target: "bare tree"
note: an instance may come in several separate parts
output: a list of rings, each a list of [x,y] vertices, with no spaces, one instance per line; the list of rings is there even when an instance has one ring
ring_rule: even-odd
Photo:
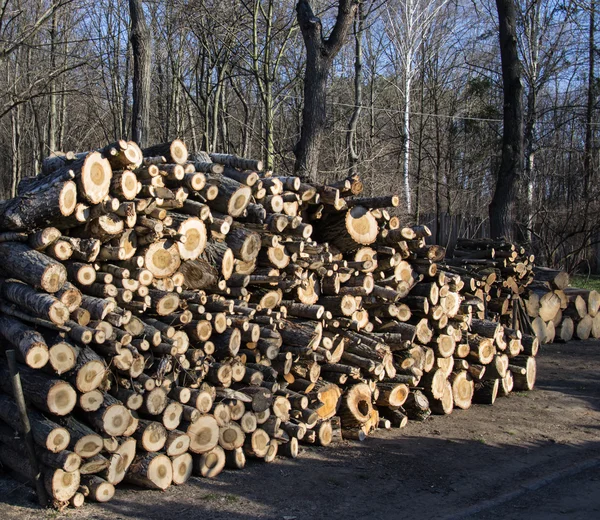
[[[346,139],[346,146],[348,150],[348,160],[351,173],[356,175],[359,156],[356,147],[356,133],[363,102],[363,44],[362,40],[365,27],[365,19],[366,17],[363,3],[361,2],[358,7],[356,17],[354,23],[354,39],[355,49],[354,72],[354,108],[348,125],[348,129]]]
[[[532,240],[532,233],[535,197],[536,155],[540,142],[538,135],[539,117],[539,99],[550,82],[560,74],[566,66],[571,37],[568,33],[568,21],[572,14],[572,6],[570,1],[556,0],[524,0],[517,11],[517,21],[520,31],[518,42],[523,70],[523,80],[525,91],[524,126],[524,152],[525,156],[524,177],[525,198],[527,202],[525,216],[522,221],[526,229],[527,240]]]
[[[401,0],[390,3],[387,8],[391,40],[395,48],[394,56],[399,62],[397,68],[400,68],[401,78],[399,88],[401,92],[403,105],[402,140],[402,171],[406,209],[408,213],[412,213],[412,197],[410,179],[411,133],[411,118],[413,81],[419,69],[418,54],[424,40],[427,36],[429,29],[435,21],[448,0]]]
[[[593,119],[595,105],[596,107],[597,90],[595,72],[595,61],[597,50],[595,42],[595,24],[596,4],[595,0],[591,0],[589,6],[589,15],[588,56],[588,80],[587,91],[586,114],[586,129],[584,149],[584,169],[585,195],[589,196],[589,188],[593,181],[593,177],[594,165],[593,160],[594,138],[594,123]]]
[[[296,161],[295,166],[295,171],[312,179],[316,180],[318,172],[319,160],[319,152],[325,126],[326,116],[327,79],[334,59],[342,47],[353,21],[358,4],[358,0],[340,0],[334,26],[329,36],[324,38],[322,24],[320,18],[315,15],[308,0],[299,0],[296,7],[298,20],[305,44],[307,56],[304,84],[304,100],[303,115],[300,139],[295,148]]]
[[[151,34],[147,24],[141,0],[129,0],[129,5],[131,21],[131,32],[130,36],[133,53],[134,68],[133,85],[132,130],[132,139],[142,147],[148,144],[150,129],[150,108],[151,52]]]
[[[191,150],[220,151],[263,158],[282,176],[297,169],[325,182],[350,170],[360,172],[367,195],[398,192],[407,197],[398,215],[407,223],[415,218],[434,227],[438,242],[445,242],[446,223],[456,219],[465,235],[487,227],[490,205],[500,176],[493,207],[498,208],[502,225],[510,218],[510,205],[521,222],[527,218],[536,254],[552,263],[573,266],[596,263],[591,245],[600,238],[600,227],[592,216],[600,210],[600,194],[596,185],[598,93],[595,0],[515,0],[517,51],[523,67],[523,183],[517,197],[511,161],[520,162],[513,146],[502,148],[503,109],[502,66],[498,45],[498,6],[495,0],[332,0],[151,0],[137,0],[139,18],[151,34],[152,51],[143,59],[153,84],[145,105],[151,114],[140,139],[184,138]],[[22,176],[36,174],[43,156],[53,151],[91,150],[117,138],[131,138],[135,30],[130,15],[130,0],[1,0],[0,5],[0,166],[2,195],[9,195]],[[505,129],[515,135],[514,109],[509,102]],[[343,45],[355,21],[354,45]],[[385,16],[374,16],[372,5],[388,10]],[[505,92],[518,92],[509,81]]]
[[[518,53],[516,24],[517,20],[514,0],[496,0],[498,14],[500,51],[502,68],[504,107],[503,112],[504,119],[501,162],[493,198],[489,206],[490,232],[492,237],[512,237],[513,233],[512,226],[512,211],[515,199],[517,183],[522,173],[523,167],[523,106],[522,93],[523,89],[521,79],[522,71]]]
[[[274,166],[275,150],[275,118],[278,93],[276,89],[281,62],[292,37],[298,28],[293,23],[293,18],[279,15],[279,19],[276,18],[276,0],[253,0],[247,3],[243,1],[252,18],[251,33],[251,43],[249,51],[250,60],[250,69],[258,88],[258,92],[262,103],[264,136],[265,160],[265,165],[268,170],[272,170]]]

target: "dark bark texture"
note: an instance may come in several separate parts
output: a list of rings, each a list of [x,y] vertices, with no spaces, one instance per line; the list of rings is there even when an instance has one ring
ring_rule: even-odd
[[[303,115],[300,139],[295,148],[296,161],[295,166],[295,172],[312,180],[317,180],[319,151],[325,129],[326,117],[326,82],[333,60],[342,47],[353,21],[358,4],[357,0],[340,0],[335,24],[328,38],[323,37],[321,20],[315,15],[308,0],[300,0],[296,5],[297,17],[305,44],[307,55],[306,67],[304,81],[304,100]]]
[[[131,21],[131,32],[130,36],[133,53],[134,65],[132,118],[132,139],[141,147],[147,146],[149,137],[150,118],[151,50],[151,34],[145,17],[141,0],[129,0],[129,5]]]
[[[513,234],[512,223],[513,217],[512,213],[518,180],[521,175],[523,167],[523,110],[521,72],[521,66],[518,54],[516,18],[516,11],[514,0],[496,0],[499,24],[499,34],[504,96],[503,138],[501,163],[493,199],[489,207],[491,237],[498,237],[503,236],[510,238]]]

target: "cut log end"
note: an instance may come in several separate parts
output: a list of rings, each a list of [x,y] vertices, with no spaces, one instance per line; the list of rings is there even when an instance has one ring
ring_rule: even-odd
[[[144,256],[146,268],[152,273],[154,277],[159,279],[166,278],[174,274],[181,264],[181,260],[178,248],[175,242],[165,240],[161,240],[149,246]]]
[[[55,415],[62,416],[69,414],[75,406],[77,401],[77,395],[74,389],[66,382],[61,381],[54,384],[49,391],[47,397],[47,402],[48,410]]]
[[[233,217],[237,217],[241,215],[247,207],[250,201],[252,195],[252,191],[250,187],[246,186],[242,186],[233,193],[229,201],[227,206],[228,214]]]
[[[112,170],[109,161],[103,157],[99,152],[91,152],[86,158],[82,167],[80,177],[80,185],[82,189],[82,194],[91,204],[98,204],[104,200],[109,192],[112,175]]]
[[[78,471],[68,472],[61,469],[57,469],[51,472],[50,472],[45,475],[45,481],[46,489],[52,498],[60,502],[68,501],[76,493],[80,483],[80,475]]]
[[[213,478],[220,474],[225,466],[226,460],[225,451],[219,446],[217,446],[194,460],[194,473],[207,478]]]
[[[72,215],[75,209],[77,202],[77,189],[76,185],[73,181],[69,181],[64,184],[63,188],[60,193],[59,198],[59,207],[60,213],[64,216],[68,216]]]
[[[348,211],[346,218],[346,228],[351,237],[359,244],[368,245],[374,243],[379,232],[379,227],[377,221],[369,210],[361,206],[357,206]]]
[[[185,453],[174,457],[171,460],[172,464],[173,484],[178,485],[184,484],[191,477],[193,468],[193,458],[189,453]]]

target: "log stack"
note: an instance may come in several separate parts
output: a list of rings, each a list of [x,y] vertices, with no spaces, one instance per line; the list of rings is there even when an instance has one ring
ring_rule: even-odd
[[[531,332],[522,299],[526,289],[533,281],[534,255],[528,254],[524,247],[503,239],[471,239],[459,238],[452,258],[446,261],[447,269],[461,275],[465,283],[464,298],[475,298],[483,302],[483,308],[477,313],[480,318],[489,318],[506,326]]]
[[[533,328],[541,343],[562,342],[567,342],[573,339],[585,340],[589,338],[600,338],[600,295],[597,291],[569,287],[570,280],[567,272],[537,267],[534,270],[535,280],[529,288],[525,301],[527,312],[532,321]]]
[[[141,150],[133,142],[119,141],[96,151],[48,158],[39,176],[21,181],[18,196],[0,205],[0,331],[3,348],[16,351],[47,488],[57,507],[110,500],[121,481],[156,490],[183,483],[193,474],[213,478],[225,467],[243,469],[247,457],[272,462],[278,454],[296,458],[299,443],[329,445],[334,438],[361,439],[377,428],[404,427],[408,421],[468,408],[474,403],[492,404],[498,395],[533,388],[538,340],[517,324],[501,325],[484,314],[506,294],[473,265],[445,259],[444,247],[424,244],[431,231],[425,226],[405,227],[386,208],[399,206],[398,196],[361,197],[362,183],[355,176],[330,185],[312,185],[299,178],[263,172],[262,162],[224,154],[189,153],[184,143],[178,140]],[[0,461],[27,478],[32,472],[22,464],[22,449],[13,431],[20,431],[10,386],[0,383],[0,417],[7,434],[0,436]],[[490,268],[506,273],[511,265],[484,257]],[[8,381],[6,363],[0,359],[1,381]]]

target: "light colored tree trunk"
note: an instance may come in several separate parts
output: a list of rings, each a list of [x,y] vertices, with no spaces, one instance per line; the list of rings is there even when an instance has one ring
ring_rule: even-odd
[[[18,183],[21,177],[21,168],[20,145],[21,138],[20,119],[21,107],[17,106],[11,110],[11,155],[12,161],[11,184],[10,189],[12,197],[16,196]]]
[[[405,70],[404,87],[404,102],[403,125],[403,141],[402,145],[403,165],[402,171],[406,210],[408,213],[412,213],[412,201],[410,181],[410,124],[412,73],[412,70]],[[406,61],[406,67],[410,67],[409,63],[412,63],[412,55]]]
[[[56,79],[52,79],[50,85],[49,108],[49,113],[47,139],[47,153],[49,154],[56,151],[57,120],[58,113],[57,108],[57,98]],[[56,70],[57,64],[57,43],[58,19],[57,10],[54,10],[52,17],[50,32],[50,58],[52,70]]]
[[[268,171],[273,170],[274,166],[274,157],[275,153],[274,138],[274,112],[272,88],[272,84],[269,80],[265,86],[264,100],[265,120],[265,134],[266,156],[265,166]]]
[[[363,52],[362,47],[362,40],[364,29],[364,21],[365,17],[364,12],[363,3],[361,2],[358,7],[356,18],[354,24],[355,55],[354,70],[354,109],[348,127],[346,142],[346,146],[348,153],[348,161],[351,174],[356,174],[359,157],[356,147],[356,134],[363,103],[363,88],[362,84],[363,80],[362,63]]]

